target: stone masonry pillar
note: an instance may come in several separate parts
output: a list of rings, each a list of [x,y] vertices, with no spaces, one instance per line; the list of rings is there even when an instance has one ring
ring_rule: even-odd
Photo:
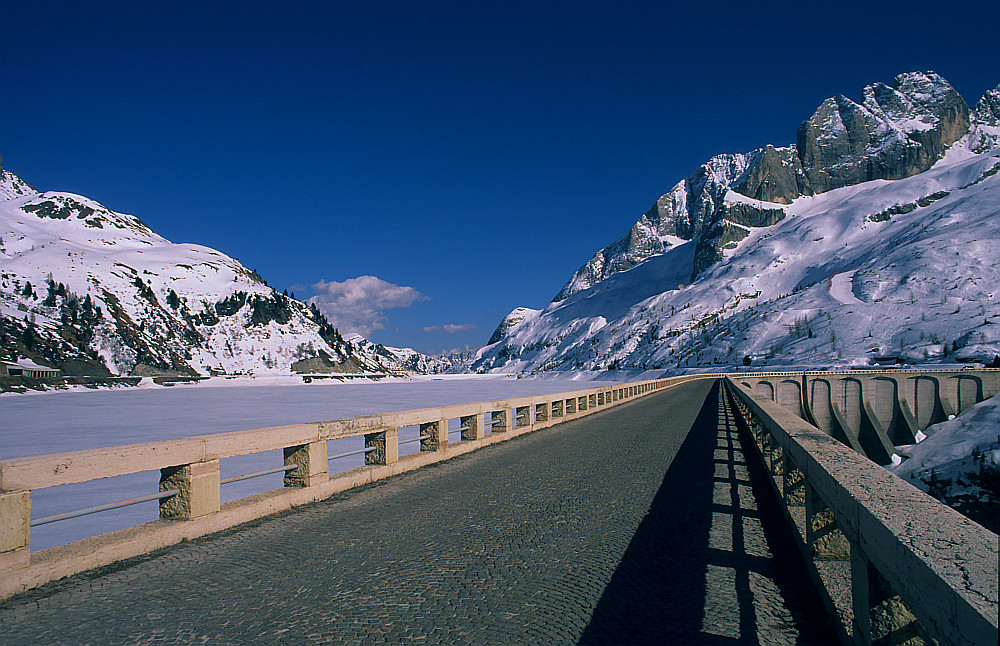
[[[428,435],[429,437],[420,441],[420,451],[442,451],[446,449],[448,445],[448,419],[438,420],[438,421],[420,424],[419,433],[421,436]]]
[[[328,480],[328,446],[326,440],[300,445],[283,448],[284,456],[284,465],[289,466],[294,464],[298,468],[286,472],[284,478],[284,487],[306,487],[318,485]]]
[[[5,570],[29,565],[30,557],[30,514],[31,504],[30,491],[0,492],[0,572]]]
[[[811,487],[807,487],[806,505],[807,523],[806,540],[814,560],[842,560],[850,558],[851,551],[849,541],[841,530],[833,513]]]
[[[549,420],[548,411],[549,405],[546,401],[546,403],[537,404],[534,406],[535,410],[535,418],[536,422],[544,422]]]
[[[461,436],[462,440],[475,440],[480,439],[484,436],[483,429],[483,420],[482,415],[478,415],[464,416],[460,418],[461,427],[464,429]]]
[[[929,646],[937,643],[926,631],[916,618],[893,591],[889,583],[873,565],[859,552],[855,551],[851,557],[852,595],[854,610],[856,640],[861,644],[883,646]]]
[[[806,536],[806,490],[804,474],[797,466],[791,456],[786,451],[783,480],[784,503],[789,515],[795,523],[799,530],[801,536]]]
[[[218,459],[161,469],[159,492],[176,489],[180,492],[176,496],[160,499],[160,518],[174,520],[192,520],[220,511],[220,463]]]
[[[399,458],[398,428],[388,428],[381,431],[365,434],[365,448],[375,447],[375,451],[370,452],[365,454],[365,465],[386,465],[396,463]]]

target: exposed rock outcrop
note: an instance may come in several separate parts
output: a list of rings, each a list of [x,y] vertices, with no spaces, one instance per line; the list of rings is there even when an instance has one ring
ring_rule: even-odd
[[[627,234],[595,254],[561,289],[553,300],[559,302],[680,243],[700,236],[691,277],[695,277],[723,257],[723,253],[749,232],[739,226],[770,226],[750,222],[777,222],[780,205],[790,204],[794,199],[876,179],[901,179],[927,170],[943,156],[950,145],[970,133],[970,148],[980,153],[1000,145],[1000,88],[988,92],[971,113],[966,102],[944,78],[933,72],[915,72],[898,75],[891,86],[881,83],[866,86],[860,103],[841,95],[827,99],[797,130],[797,144],[779,148],[769,145],[748,154],[727,154],[715,156],[657,200]],[[759,217],[725,199],[729,190],[753,199],[775,204],[775,209],[763,208]]]
[[[692,239],[710,230],[716,223],[719,209],[731,184],[746,172],[751,155],[744,154],[726,154],[713,157],[702,165],[689,177],[678,183],[666,194],[660,197],[656,202],[623,237],[598,252],[583,266],[574,275],[552,301],[563,300],[573,293],[587,289],[614,274],[629,269],[647,258],[665,251],[678,242]]]
[[[751,228],[767,227],[777,223],[785,217],[784,211],[779,208],[770,209],[742,202],[724,203],[718,211],[718,218],[713,228],[699,239],[696,245],[691,281],[695,280],[705,269],[724,259],[726,250],[735,249],[738,243],[750,234]]]
[[[982,153],[1000,147],[1000,86],[986,92],[971,112],[970,117],[971,125],[969,147],[974,153]]]
[[[505,316],[496,329],[487,344],[488,345],[494,344],[504,337],[508,331],[517,326],[527,318],[532,315],[538,314],[538,310],[531,309],[522,307],[518,307]]]
[[[809,119],[801,124],[797,133],[797,150],[811,189],[817,193],[876,179],[901,179],[927,170],[942,157],[946,148],[968,132],[970,124],[968,105],[948,82],[934,72],[902,74],[896,77],[892,88],[880,82],[864,88],[864,101],[859,104],[842,95],[825,100]]]
[[[753,199],[782,204],[788,204],[797,197],[813,193],[795,146],[776,148],[769,144],[764,148],[752,153],[748,169],[732,189],[737,192]]]

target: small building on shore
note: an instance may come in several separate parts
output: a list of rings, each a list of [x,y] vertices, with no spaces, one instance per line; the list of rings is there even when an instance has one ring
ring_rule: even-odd
[[[0,362],[0,376],[20,376],[32,378],[52,378],[61,376],[61,370],[39,365],[28,359],[19,359],[16,363],[6,362]]]

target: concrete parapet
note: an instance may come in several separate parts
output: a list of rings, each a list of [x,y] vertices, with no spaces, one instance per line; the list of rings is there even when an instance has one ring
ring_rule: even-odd
[[[762,428],[769,437],[757,442],[766,464],[774,458],[769,443],[775,441],[804,476],[807,489],[807,537],[799,543],[815,581],[826,594],[828,609],[838,621],[840,638],[846,643],[870,644],[923,643],[996,645],[998,637],[998,598],[997,565],[1000,554],[997,536],[878,466],[865,457],[788,410],[757,394],[756,384],[741,385],[730,379],[727,388],[739,411],[742,425],[758,439]],[[852,602],[847,609],[839,602],[841,591],[829,587],[843,585],[846,577]],[[785,487],[785,476],[772,483],[779,495]]]
[[[629,387],[605,386],[566,393],[429,408],[164,441],[0,461],[0,599],[49,581],[229,527],[298,505],[320,500],[339,491],[447,459],[557,423],[557,419],[597,412],[600,407],[611,405],[614,393],[622,393],[622,401],[687,381],[691,376],[636,383]],[[142,471],[160,471],[160,491],[177,490],[177,494],[161,499],[161,520],[32,554],[30,550],[30,490]],[[220,505],[219,459],[281,448],[287,470],[283,488]],[[365,466],[337,474],[328,474],[328,440],[359,436],[365,439]],[[399,427],[419,425],[422,436],[420,452],[399,457]],[[455,418],[461,422],[462,443],[448,444],[448,423]],[[486,434],[484,416],[492,429]],[[522,419],[515,424],[512,412]]]

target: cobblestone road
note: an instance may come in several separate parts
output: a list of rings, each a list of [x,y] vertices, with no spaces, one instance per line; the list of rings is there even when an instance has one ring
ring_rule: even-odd
[[[778,512],[751,480],[735,429],[710,382],[694,382],[600,413],[340,495],[329,500],[196,541],[93,575],[81,575],[0,604],[0,643],[5,644],[591,644],[823,644],[834,642],[793,544],[785,537]]]

